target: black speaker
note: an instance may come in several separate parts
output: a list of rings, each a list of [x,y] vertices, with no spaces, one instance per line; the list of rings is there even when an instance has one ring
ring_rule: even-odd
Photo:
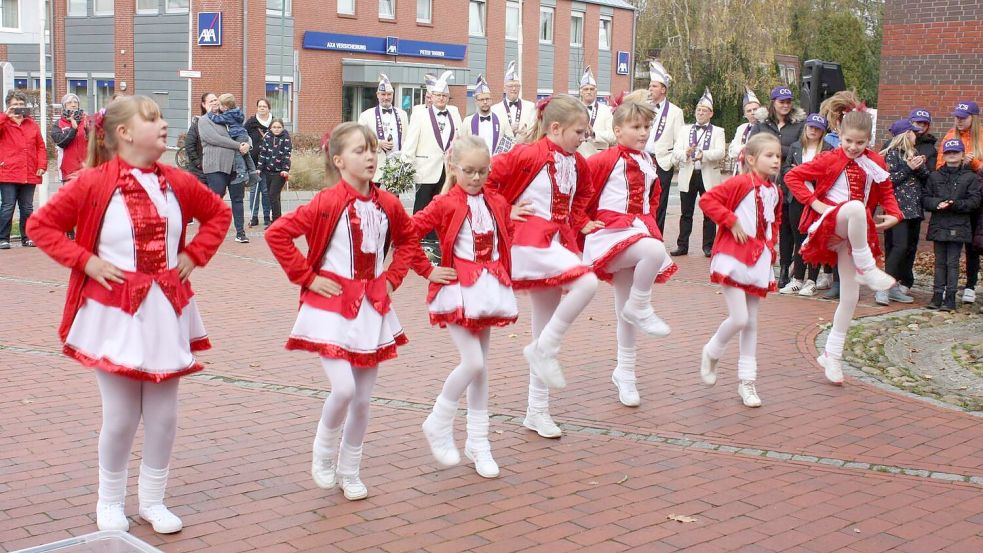
[[[801,106],[808,113],[818,113],[821,102],[835,93],[846,89],[845,81],[843,76],[842,69],[839,63],[813,59],[805,62],[802,74],[801,91]]]

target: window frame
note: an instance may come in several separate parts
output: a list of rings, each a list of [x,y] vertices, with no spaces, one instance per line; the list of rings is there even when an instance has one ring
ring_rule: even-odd
[[[608,15],[602,15],[599,19],[599,36],[598,49],[604,51],[612,51],[613,33],[613,17]],[[602,46],[600,42],[600,39],[603,35],[606,40],[606,44]],[[606,33],[602,32],[605,22],[608,23]]]
[[[540,6],[540,16],[538,36],[539,40],[539,44],[548,45],[553,45],[555,37],[555,8],[551,6]],[[544,40],[543,36],[547,29],[544,27],[546,20],[543,15],[548,15],[549,24],[548,31],[549,38]]]
[[[169,14],[174,13],[174,14],[189,13],[191,4],[191,0],[186,0],[189,6],[185,7],[171,7],[171,2],[176,0],[165,0],[165,7],[164,11]]]
[[[487,33],[487,2],[484,0],[469,0],[469,36],[474,37],[486,37]],[[481,27],[480,34],[476,34],[472,32],[471,23],[471,5],[477,5],[479,12],[479,19]]]
[[[90,102],[89,89],[90,80],[88,77],[74,76],[68,76],[66,79],[66,91],[79,97],[80,103],[80,107],[85,111],[90,113],[93,111],[89,109]],[[79,94],[72,82],[81,83],[85,83],[85,94]]]
[[[570,46],[581,48],[584,46],[584,36],[586,17],[586,12],[573,11],[571,15]],[[573,26],[575,20],[580,20],[579,37],[579,41],[575,41],[575,35]]]
[[[351,16],[355,16],[357,9],[357,0],[338,0],[336,4],[336,12],[338,15]],[[351,8],[350,12],[346,11],[342,11],[342,1],[350,2]]]
[[[136,0],[135,11],[136,15],[145,15],[160,14],[160,0]],[[145,7],[141,8],[140,5],[141,1],[147,1],[153,3],[153,8]]]
[[[88,0],[81,0],[82,6],[84,11],[81,13],[72,10],[73,5],[73,0],[66,0],[66,13],[68,17],[84,17],[88,16]]]
[[[416,13],[416,22],[424,24],[432,24],[433,20],[433,4],[432,0],[417,0]],[[428,16],[425,20],[420,18],[420,10],[421,2],[426,2],[428,12]]]
[[[505,30],[504,32],[506,40],[512,40],[517,41],[521,32],[521,10],[518,1],[506,1]],[[509,36],[509,15],[510,11],[515,12],[515,36]]]
[[[100,0],[92,0],[92,12],[94,16],[110,16],[114,15],[115,11],[115,2],[112,0],[102,0],[102,1],[110,4],[111,8],[109,10],[105,10],[100,11],[98,8],[98,4]]]
[[[12,0],[15,6],[16,8],[16,19],[17,17],[16,25],[12,26],[8,26],[6,21],[0,20],[0,29],[8,31],[20,31],[21,27],[22,13],[22,6],[20,0]],[[2,18],[2,9],[0,9],[0,18]],[[11,0],[1,0],[4,2]]]
[[[280,82],[266,81],[265,97],[270,101],[271,114],[274,118],[279,117],[284,121],[285,125],[292,123],[293,99],[293,89],[294,83],[287,81]],[[285,101],[285,113],[279,116],[274,110],[273,104]],[[278,92],[278,97],[280,99],[275,101],[273,96],[271,96],[270,86],[277,87],[284,86],[283,90]]]
[[[266,14],[270,15],[281,16],[281,11],[280,6],[284,5],[280,2],[285,2],[285,10],[284,16],[288,17],[292,16],[292,4],[293,0],[276,0],[277,7],[270,7],[271,0],[267,0]]]
[[[392,10],[391,15],[384,15],[382,12],[383,0],[379,0],[379,10],[378,17],[383,20],[390,21],[396,21],[397,5],[397,0],[387,0],[391,2]]]

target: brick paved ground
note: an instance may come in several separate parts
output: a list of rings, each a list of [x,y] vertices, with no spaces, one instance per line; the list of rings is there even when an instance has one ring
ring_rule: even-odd
[[[736,343],[727,352],[718,386],[706,389],[697,379],[698,351],[724,315],[723,301],[706,280],[706,259],[689,256],[674,281],[657,289],[656,309],[675,329],[670,339],[641,341],[639,383],[644,404],[636,409],[621,407],[609,379],[615,352],[611,290],[605,286],[571,331],[562,355],[570,385],[554,395],[552,413],[567,431],[561,440],[545,440],[522,428],[527,372],[519,349],[529,340],[528,302],[521,300],[522,318],[517,326],[493,333],[491,393],[493,451],[503,470],[500,479],[482,480],[469,465],[441,470],[432,461],[418,427],[456,356],[446,333],[425,325],[424,281],[411,276],[394,303],[412,342],[396,361],[382,366],[361,475],[370,489],[370,499],[353,503],[314,487],[309,475],[310,445],[327,384],[314,357],[281,349],[296,310],[296,295],[256,233],[252,245],[226,244],[208,268],[195,273],[193,281],[215,349],[202,355],[207,371],[182,382],[180,424],[168,501],[187,528],[174,536],[160,537],[134,515],[131,532],[166,551],[517,551],[732,551],[983,552],[983,430],[979,418],[929,405],[849,379],[842,389],[828,385],[813,360],[819,325],[831,317],[833,303],[771,296],[762,309],[759,388],[765,406],[755,410],[743,408],[736,396]],[[55,332],[68,273],[36,251],[16,248],[0,254],[0,282],[4,309],[0,334],[0,551],[9,551],[95,531],[96,438],[100,420],[98,391],[91,373],[59,355]],[[135,481],[139,458],[132,458],[128,513],[136,512]],[[669,513],[693,516],[696,523],[667,521]],[[860,313],[876,313],[867,295]],[[459,417],[457,439],[463,444],[463,422]]]

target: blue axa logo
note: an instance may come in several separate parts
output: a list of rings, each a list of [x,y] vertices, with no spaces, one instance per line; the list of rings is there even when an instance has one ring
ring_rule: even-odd
[[[222,12],[198,12],[198,27],[197,44],[200,46],[222,46]]]

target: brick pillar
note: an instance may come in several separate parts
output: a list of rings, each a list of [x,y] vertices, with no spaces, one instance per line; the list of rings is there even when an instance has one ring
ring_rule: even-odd
[[[118,91],[122,82],[127,82],[126,94],[135,94],[147,91],[137,91],[135,85],[135,76],[133,64],[134,60],[134,31],[135,0],[116,0],[114,14],[115,38],[114,42],[115,48],[114,54],[115,62],[115,80]],[[64,53],[64,32],[58,33],[62,38],[62,53]],[[59,66],[63,71],[65,66],[63,61]],[[61,20],[62,30],[64,29],[63,16]]]

